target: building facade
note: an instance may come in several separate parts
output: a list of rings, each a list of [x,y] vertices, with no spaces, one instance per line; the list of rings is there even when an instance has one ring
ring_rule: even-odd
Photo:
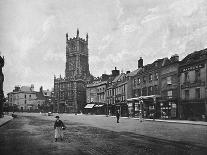
[[[207,49],[202,50],[194,52],[186,56],[180,63],[179,71],[180,89],[180,101],[181,111],[182,115],[181,118],[186,119],[198,120],[202,120],[203,116],[207,115],[207,83],[206,85],[207,79]]]
[[[38,111],[40,106],[45,103],[45,99],[43,95],[44,94],[40,95],[40,92],[38,92],[34,91],[34,86],[32,85],[31,87],[25,86],[19,87],[21,86],[16,86],[13,92],[8,93],[8,104],[13,107],[13,111]]]
[[[137,102],[133,102],[134,112],[134,116],[139,115],[140,111],[140,109],[143,116],[143,117],[148,118],[159,118],[160,116],[160,107],[157,99],[161,97],[161,90],[160,86],[161,82],[160,76],[161,78],[161,69],[164,63],[164,59],[159,59],[150,64],[143,66],[143,61],[141,57],[138,62],[138,68],[137,72],[133,78],[132,77],[133,83],[133,87],[132,85],[133,93],[133,98],[137,98]],[[139,101],[141,100],[142,102]]]
[[[86,35],[86,39],[83,39],[79,37],[79,30],[77,30],[77,34],[76,37],[68,39],[68,34],[66,34],[66,63],[65,74],[65,78],[60,77],[58,78],[54,77],[54,91],[55,101],[58,106],[58,112],[78,113],[82,111],[86,103],[86,83],[90,80],[91,76],[89,71],[88,54],[88,34]]]
[[[161,91],[160,110],[160,117],[163,119],[175,119],[180,118],[179,113],[179,90],[179,79],[178,75],[179,65],[179,56],[177,55],[173,55],[170,59],[166,58],[165,57],[165,62],[161,70],[161,78],[160,76],[161,82],[161,87],[160,85]]]

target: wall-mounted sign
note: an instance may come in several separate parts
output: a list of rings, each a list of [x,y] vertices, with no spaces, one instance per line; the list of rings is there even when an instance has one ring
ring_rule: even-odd
[[[203,64],[199,64],[190,66],[184,67],[180,69],[180,73],[181,73],[194,70],[202,68],[204,68],[205,64],[201,63]]]
[[[189,88],[196,87],[205,86],[205,82],[197,82],[193,83],[188,83],[181,85],[181,89]]]

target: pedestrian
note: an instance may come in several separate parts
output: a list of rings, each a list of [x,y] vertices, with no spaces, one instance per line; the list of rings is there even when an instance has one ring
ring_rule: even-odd
[[[55,134],[55,142],[57,142],[57,139],[60,138],[62,142],[63,138],[63,130],[65,129],[65,125],[63,123],[59,118],[59,116],[54,117],[56,118],[56,120],[54,124]]]
[[[119,120],[120,114],[118,110],[116,112],[117,123],[119,123]]]

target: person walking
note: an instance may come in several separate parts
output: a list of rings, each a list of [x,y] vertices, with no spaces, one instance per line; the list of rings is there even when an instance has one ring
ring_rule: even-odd
[[[56,118],[56,120],[54,124],[55,134],[55,142],[57,142],[57,139],[60,138],[62,142],[63,138],[63,130],[65,129],[65,125],[63,123],[59,118],[59,116],[54,117]]]
[[[118,110],[116,112],[117,123],[119,123],[120,114]]]

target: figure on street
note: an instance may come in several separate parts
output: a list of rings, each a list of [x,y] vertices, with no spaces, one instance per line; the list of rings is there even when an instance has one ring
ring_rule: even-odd
[[[117,123],[119,123],[120,114],[118,110],[116,112]]]
[[[65,129],[65,125],[63,123],[59,118],[59,116],[54,117],[56,118],[56,120],[54,124],[55,134],[55,142],[57,142],[58,138],[60,138],[62,142],[63,138],[63,129]]]

